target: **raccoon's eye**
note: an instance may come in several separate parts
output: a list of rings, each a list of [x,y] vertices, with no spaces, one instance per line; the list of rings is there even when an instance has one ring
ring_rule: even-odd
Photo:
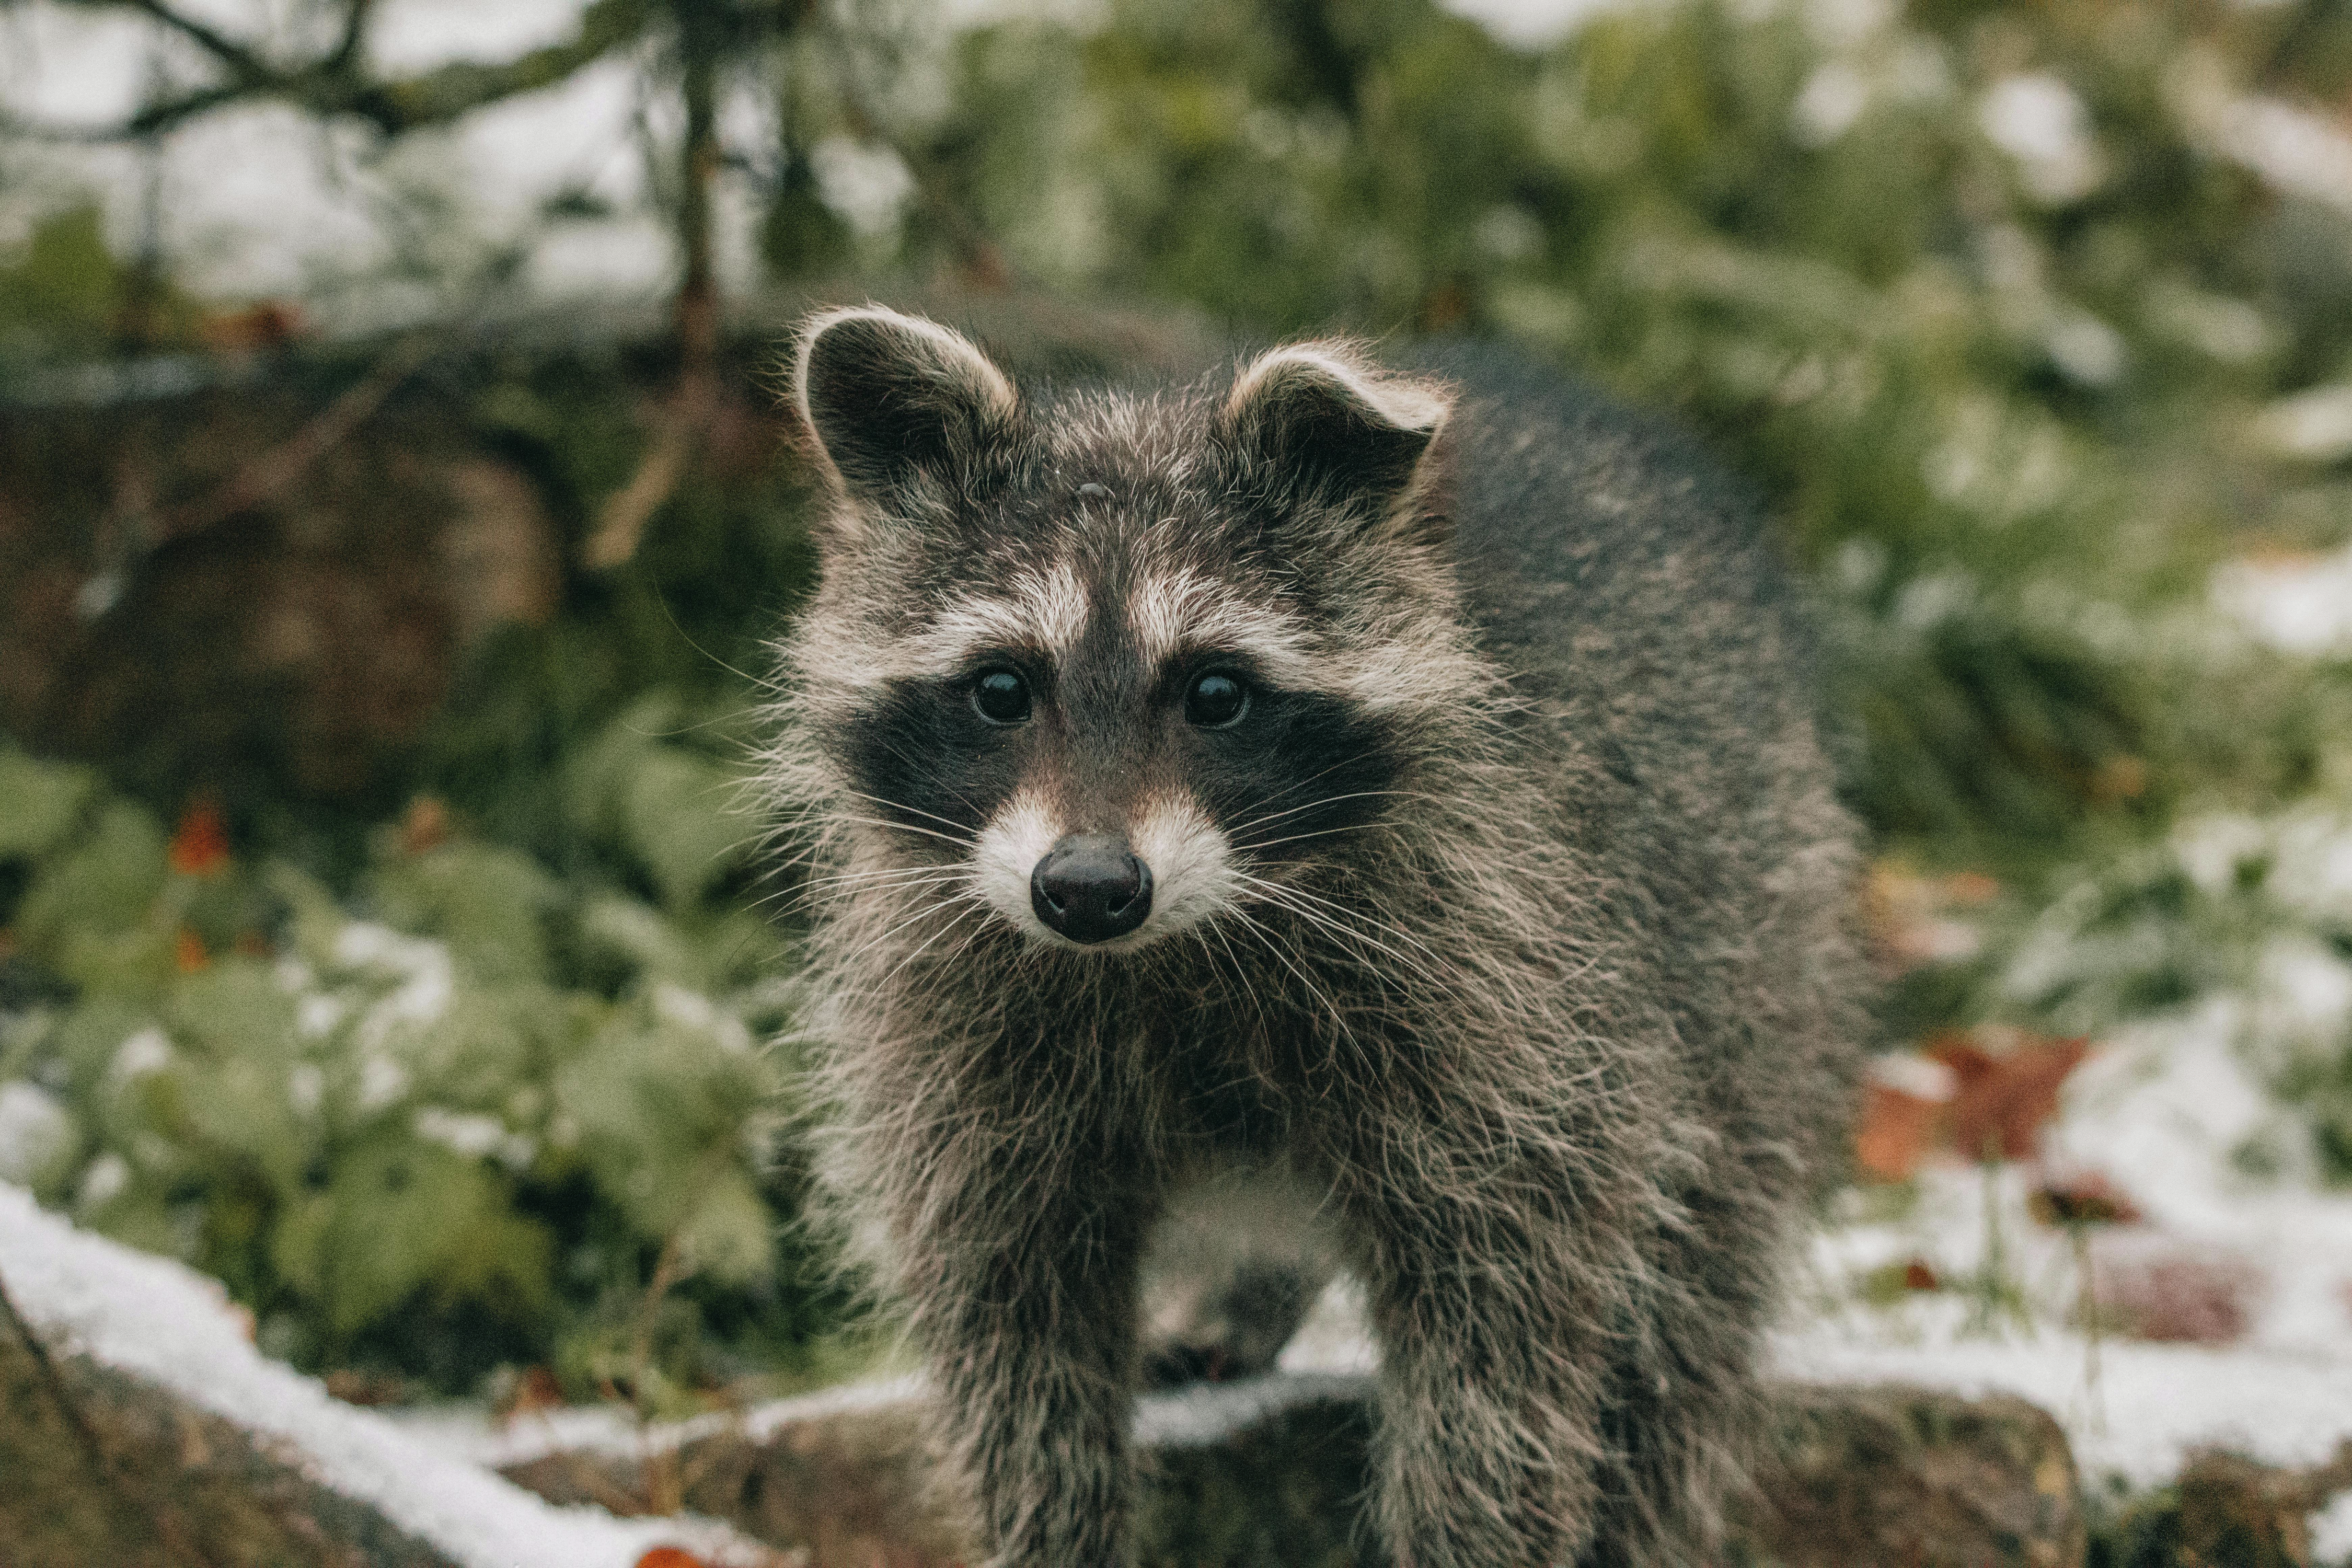
[[[1185,693],[1185,715],[1190,722],[1202,728],[1224,728],[1237,721],[1248,709],[1249,690],[1237,677],[1222,671],[1208,671],[1195,677]]]
[[[995,668],[981,673],[974,685],[971,697],[972,707],[985,721],[997,725],[1016,725],[1031,717],[1032,700],[1027,683],[1020,674],[1008,668]]]

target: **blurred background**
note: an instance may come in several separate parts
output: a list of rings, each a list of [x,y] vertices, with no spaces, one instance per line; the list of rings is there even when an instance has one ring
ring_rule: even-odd
[[[782,335],[808,305],[877,297],[961,321],[1030,374],[1210,363],[1238,343],[1323,330],[1497,336],[1686,423],[1763,492],[1821,599],[1848,797],[1874,836],[1868,915],[1890,994],[1879,1066],[1811,1304],[1961,1340],[2044,1327],[2351,1360],[2352,842],[2352,8],[2336,0],[0,0],[0,1176],[104,1234],[192,1262],[253,1312],[258,1342],[357,1399],[625,1400],[667,1415],[856,1373],[881,1356],[796,1230],[794,922],[739,800],[771,640],[808,584],[808,480],[776,402]],[[2088,1226],[2134,1232],[2103,1301],[2065,1268]]]

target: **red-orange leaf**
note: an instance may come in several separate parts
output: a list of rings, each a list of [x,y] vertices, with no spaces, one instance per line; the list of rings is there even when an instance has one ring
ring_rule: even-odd
[[[174,937],[174,964],[179,973],[189,974],[199,973],[210,965],[211,957],[201,937],[186,928],[181,928]]]
[[[637,1561],[635,1568],[710,1568],[703,1560],[677,1547],[658,1546],[646,1551]]]
[[[190,805],[182,816],[169,847],[169,865],[173,871],[183,875],[211,877],[226,868],[231,858],[226,823],[216,805],[201,799]]]
[[[1927,1054],[1953,1071],[1957,1089],[1949,1108],[1954,1145],[1964,1158],[2023,1160],[2034,1156],[2042,1128],[2055,1117],[2060,1087],[2088,1052],[2087,1038],[2057,1039],[2027,1036],[2013,1048],[1995,1057],[1964,1036],[1948,1033],[1930,1043]]]

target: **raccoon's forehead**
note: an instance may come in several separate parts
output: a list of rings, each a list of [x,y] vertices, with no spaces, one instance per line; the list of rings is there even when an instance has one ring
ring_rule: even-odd
[[[985,542],[973,538],[933,558],[919,586],[871,605],[860,665],[868,681],[908,678],[947,678],[969,672],[974,661],[997,653],[1028,653],[1056,661],[1105,654],[1145,675],[1188,651],[1214,651],[1240,656],[1276,681],[1303,685],[1312,679],[1319,639],[1307,616],[1258,563],[1220,548],[1179,512],[1141,507],[1115,493],[1077,497],[1051,526]]]

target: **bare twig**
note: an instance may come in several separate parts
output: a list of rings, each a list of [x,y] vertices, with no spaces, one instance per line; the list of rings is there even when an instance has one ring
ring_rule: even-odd
[[[718,77],[723,43],[704,6],[675,5],[686,121],[676,220],[681,274],[673,315],[680,358],[677,384],[656,424],[654,437],[629,480],[604,504],[584,550],[584,563],[593,571],[612,570],[633,559],[654,513],[675,492],[699,450],[719,402],[717,363],[719,303],[713,257],[712,188],[721,158],[717,125]]]
[[[170,514],[163,521],[158,542],[205,530],[232,516],[278,497],[362,424],[433,353],[437,344],[434,334],[419,331],[394,345],[369,372],[284,441],[249,460],[211,494]]]
[[[630,1391],[640,1426],[642,1487],[648,1512],[673,1515],[683,1508],[683,1484],[675,1444],[657,1447],[646,1441],[654,1414],[649,1391],[653,1339],[661,1308],[670,1289],[688,1271],[682,1228],[667,1237],[639,1310],[632,1339]]]
[[[349,0],[342,32],[327,54],[289,66],[274,65],[250,47],[158,0],[71,0],[83,9],[131,11],[193,41],[226,73],[227,79],[149,104],[117,125],[81,129],[15,121],[11,129],[45,139],[70,142],[114,142],[159,134],[220,108],[252,100],[277,99],[324,119],[358,119],[390,137],[426,125],[444,124],[488,104],[559,83],[581,68],[642,36],[653,17],[663,9],[658,0],[597,0],[585,10],[573,37],[499,63],[454,62],[412,77],[385,80],[364,73],[365,33],[373,13],[373,0]]]
[[[152,479],[142,457],[128,448],[119,465],[113,499],[99,530],[97,561],[76,602],[85,622],[98,622],[124,599],[142,563],[166,542],[204,531],[281,495],[365,421],[399,385],[429,358],[436,344],[434,336],[419,331],[395,345],[361,379],[281,442],[251,458],[206,495],[160,514],[154,509]]]
[[[675,491],[702,440],[713,398],[708,390],[686,382],[676,390],[657,417],[653,439],[629,480],[604,503],[583,551],[584,563],[593,570],[604,571],[623,565],[634,557],[650,518]]]
[[[191,40],[241,80],[256,80],[272,74],[260,58],[248,47],[235,41],[210,26],[177,11],[161,0],[68,0],[80,9],[122,8],[131,10]]]

